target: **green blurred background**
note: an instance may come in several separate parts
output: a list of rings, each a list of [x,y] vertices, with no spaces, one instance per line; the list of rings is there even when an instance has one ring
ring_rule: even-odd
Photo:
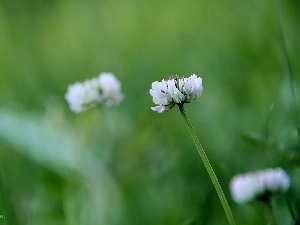
[[[186,110],[224,190],[238,224],[265,224],[269,213],[261,203],[239,205],[232,201],[228,185],[234,174],[278,166],[284,168],[291,177],[292,185],[286,196],[298,217],[300,210],[300,168],[299,111],[296,106],[299,102],[300,44],[300,2],[296,0],[285,0],[281,6],[274,0],[211,1],[181,0],[168,1],[108,0],[99,1],[59,0],[1,0],[0,5],[0,214],[0,224],[11,225],[15,224],[34,225],[60,224],[75,225],[80,224],[123,225],[183,224],[227,224],[226,217],[212,184],[177,107],[164,114],[157,114],[150,109],[153,104],[149,91],[152,82],[168,78],[172,73],[188,76],[194,73],[203,78],[204,92],[198,100],[186,105]],[[118,107],[93,109],[76,115],[70,111],[64,97],[69,84],[94,77],[103,72],[113,72],[121,82],[125,98]],[[272,202],[278,224],[293,224],[284,196],[275,196]],[[281,30],[285,37],[290,67],[286,64],[287,58],[282,52]]]

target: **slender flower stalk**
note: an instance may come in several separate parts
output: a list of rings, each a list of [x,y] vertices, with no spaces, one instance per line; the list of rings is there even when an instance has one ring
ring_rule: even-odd
[[[170,77],[168,81],[163,80],[160,82],[156,81],[152,83],[152,89],[150,89],[150,93],[153,98],[153,102],[158,105],[150,108],[154,111],[159,113],[163,113],[167,112],[171,109],[176,105],[178,105],[181,113],[188,126],[192,138],[201,158],[208,173],[216,190],[230,225],[235,225],[235,221],[225,196],[220,185],[216,176],[211,166],[203,148],[200,143],[195,131],[183,107],[184,103],[189,103],[193,100],[201,96],[203,89],[202,82],[202,78],[198,77],[194,74],[187,78],[184,78],[176,75]]]
[[[274,212],[271,201],[271,199],[268,199],[267,203],[266,201],[265,203],[268,212],[266,216],[266,222],[269,224],[277,225],[277,222]]]
[[[217,192],[219,198],[226,214],[229,224],[234,225],[235,221],[229,205],[224,194],[220,184],[216,175],[210,163],[202,146],[191,123],[184,109],[183,104],[179,104],[178,106],[183,117],[188,126],[191,135],[195,145],[201,158],[208,173],[210,177]]]
[[[296,216],[291,205],[291,204],[287,198],[286,194],[284,197],[285,197],[285,200],[289,211],[291,215],[292,220],[296,223],[294,224],[297,224],[297,220]],[[298,221],[299,225],[300,223],[300,221]]]

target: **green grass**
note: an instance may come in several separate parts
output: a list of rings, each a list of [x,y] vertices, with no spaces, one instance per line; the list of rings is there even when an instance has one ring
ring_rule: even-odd
[[[0,224],[10,225],[19,224],[37,225],[42,224],[105,224],[143,225],[164,224],[226,224],[226,218],[221,205],[209,178],[192,142],[178,109],[160,115],[151,111],[153,104],[149,91],[152,82],[168,78],[172,74],[180,74],[188,76],[194,73],[203,78],[204,94],[196,101],[184,106],[222,186],[238,224],[265,224],[263,206],[257,203],[249,205],[238,205],[232,201],[227,186],[234,174],[279,165],[291,176],[292,184],[287,196],[295,212],[299,212],[300,188],[299,171],[300,149],[298,112],[295,106],[280,39],[277,2],[271,1],[164,1],[73,1],[69,0],[53,1],[13,1],[5,0],[0,2],[0,212],[5,218],[0,220]],[[64,97],[69,84],[96,76],[102,71],[113,72],[122,83],[122,88],[125,98],[119,106],[109,109],[94,109],[77,115],[70,111]],[[300,47],[299,42],[299,2],[290,0],[282,3],[282,29],[286,42],[296,99],[299,104]],[[282,196],[276,196],[273,202],[278,224],[293,224]],[[269,109],[274,105],[271,115]]]

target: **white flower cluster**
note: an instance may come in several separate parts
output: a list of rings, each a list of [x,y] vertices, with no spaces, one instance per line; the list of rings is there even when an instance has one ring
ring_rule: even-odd
[[[92,107],[103,105],[106,106],[110,106],[118,104],[123,98],[121,91],[121,85],[115,76],[111,73],[101,73],[99,76],[85,81],[81,83],[78,82],[74,84],[68,86],[68,90],[65,96],[66,99],[69,104],[71,110],[78,113],[83,111]]]
[[[153,98],[153,102],[159,106],[151,107],[152,110],[159,113],[163,113],[169,111],[175,104],[179,104],[188,103],[202,95],[203,88],[202,83],[202,78],[198,77],[194,74],[187,78],[181,78],[176,76],[168,80],[163,80],[160,82],[156,81],[152,83],[152,89],[150,89],[150,93]]]
[[[283,169],[279,168],[274,169],[270,168],[265,170],[247,173],[245,174],[241,174],[234,176],[230,183],[230,189],[233,200],[239,203],[243,203],[247,202],[264,197],[268,198],[272,194],[280,193],[285,192],[289,188],[290,184],[290,179]]]

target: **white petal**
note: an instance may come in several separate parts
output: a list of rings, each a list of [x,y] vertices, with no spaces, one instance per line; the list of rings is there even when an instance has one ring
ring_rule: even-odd
[[[161,105],[168,105],[172,100],[172,98],[170,94],[168,93],[167,88],[167,83],[166,81],[158,82],[156,81],[152,83],[152,89],[150,89],[150,94],[151,94],[153,98],[153,102],[156,104]]]
[[[180,103],[184,101],[185,97],[177,88],[175,84],[175,80],[174,79],[167,81],[168,87],[168,91],[172,97],[174,102],[176,103]]]
[[[98,78],[98,81],[99,87],[102,92],[103,98],[103,104],[107,106],[115,105],[119,103],[123,98],[123,94],[121,92],[121,84],[117,79],[112,73],[101,73]]]
[[[168,111],[171,109],[169,107],[162,105],[159,106],[151,107],[152,110],[158,112],[159,113],[163,113]]]

